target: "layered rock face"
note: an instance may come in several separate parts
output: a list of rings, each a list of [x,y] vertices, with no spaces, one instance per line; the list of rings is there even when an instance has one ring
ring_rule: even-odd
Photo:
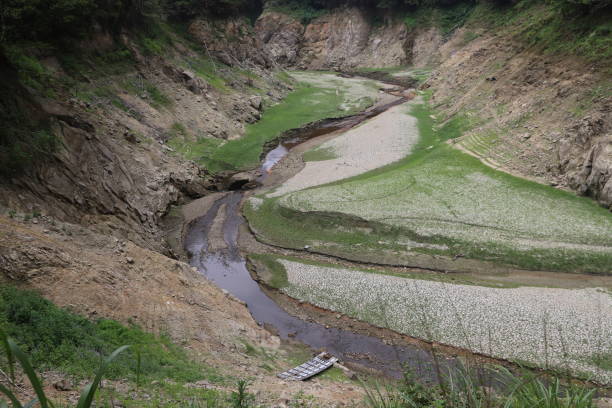
[[[179,135],[192,141],[205,138],[210,140],[239,138],[243,134],[245,125],[259,120],[261,106],[254,106],[252,90],[254,86],[264,89],[277,101],[287,87],[276,80],[254,79],[237,73],[220,88],[212,85],[185,66],[188,61],[200,61],[204,57],[186,49],[169,51],[167,56],[145,56],[126,39],[127,46],[132,48],[135,60],[130,70],[109,78],[91,79],[85,86],[92,91],[112,89],[114,101],[105,96],[88,101],[65,94],[60,90],[54,99],[36,96],[24,88],[16,92],[17,72],[7,70],[0,81],[0,90],[6,89],[5,95],[12,95],[15,104],[27,104],[29,115],[43,118],[51,124],[51,130],[61,145],[53,156],[44,162],[34,164],[21,173],[0,181],[0,208],[7,208],[22,214],[41,214],[125,239],[152,250],[168,253],[159,223],[172,205],[205,195],[217,189],[216,180],[194,162],[184,159],[168,145],[168,140]],[[54,64],[52,55],[45,62],[57,80],[65,79],[65,73]],[[231,73],[230,68],[218,63],[219,68]],[[124,84],[132,84],[133,89],[127,92]]]
[[[567,129],[558,145],[557,152],[559,163],[559,171],[566,174],[568,185],[579,193],[590,196],[596,199],[603,205],[612,209],[612,125],[608,109],[606,116],[605,111],[596,113],[592,116],[584,117],[575,124]]]
[[[198,40],[209,54],[228,66],[240,66],[246,64],[257,65],[266,68],[271,68],[275,62],[255,33],[248,19],[236,17],[231,19],[214,21],[202,19],[198,19],[191,24],[188,31]]]
[[[388,19],[383,24],[375,25],[365,10],[353,7],[347,7],[333,10],[305,25],[291,17],[275,11],[265,11],[255,24],[255,31],[266,52],[280,65],[302,69],[315,69],[348,70],[360,67],[393,67],[412,63],[421,66],[431,63],[434,53],[428,48],[435,48],[441,38],[436,31],[427,31],[426,36],[421,32],[410,32],[402,21]]]

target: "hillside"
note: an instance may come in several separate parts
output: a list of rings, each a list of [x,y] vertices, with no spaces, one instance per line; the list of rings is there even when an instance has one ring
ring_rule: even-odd
[[[237,381],[246,378],[253,406],[360,406],[365,395],[352,370],[378,378],[367,357],[345,370],[335,369],[307,383],[281,382],[274,375],[310,356],[314,342],[261,320],[253,306],[224,285],[223,277],[236,269],[262,282],[261,290],[287,314],[318,325],[316,329],[366,333],[386,346],[395,335],[430,352],[432,344],[450,348],[446,355],[486,356],[514,368],[516,363],[563,371],[604,386],[610,382],[609,305],[612,224],[611,5],[607,0],[502,1],[294,0],[137,1],[63,0],[52,3],[32,0],[3,2],[0,8],[0,281],[0,326],[32,356],[36,369],[44,373],[47,390],[60,400],[73,402],[83,379],[94,375],[93,356],[110,353],[110,346],[132,341],[147,347],[152,372],[141,389],[134,365],[124,360],[101,395],[131,406],[182,406],[188,400],[211,406],[231,404]],[[419,316],[395,322],[377,300],[347,304],[341,283],[353,279],[373,288],[353,297],[385,293],[386,275],[403,283],[407,271],[428,291],[438,290],[423,274],[458,287],[452,296],[488,299],[492,287],[500,300],[510,288],[505,327],[523,327],[511,312],[522,298],[527,305],[538,292],[555,316],[533,302],[529,333],[539,334],[540,319],[559,327],[544,360],[534,342],[492,351],[482,344],[482,329],[472,327],[468,342],[442,312],[444,336],[414,329]],[[94,345],[77,341],[83,331],[94,331]],[[472,309],[495,320],[476,304],[460,312],[468,320]],[[33,394],[24,380],[17,387],[21,398]],[[48,317],[71,324],[40,325]],[[204,241],[188,247],[195,230]],[[593,335],[585,337],[574,328],[582,325]],[[265,157],[272,150],[281,148],[282,157]],[[591,326],[595,312],[599,313],[599,330]],[[313,296],[328,285],[336,291]],[[392,296],[411,297],[395,287]],[[88,355],[82,364],[69,355]],[[573,343],[568,356],[563,339]],[[572,312],[581,315],[566,326]],[[13,310],[28,311],[22,320]],[[360,308],[383,308],[370,314]],[[565,297],[572,307],[556,302]]]

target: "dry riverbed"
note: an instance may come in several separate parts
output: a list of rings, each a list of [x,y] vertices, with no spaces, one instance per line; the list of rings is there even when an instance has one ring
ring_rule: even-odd
[[[369,121],[338,136],[326,142],[309,152],[314,160],[305,162],[305,167],[297,174],[270,193],[268,197],[276,197],[289,193],[347,178],[378,168],[401,159],[410,153],[412,146],[418,141],[418,131],[416,127],[416,119],[408,114],[414,102],[408,102],[392,108]]]
[[[568,369],[604,384],[612,382],[612,372],[605,368],[606,355],[612,348],[612,297],[604,288],[570,289],[524,287],[516,288],[492,288],[421,280],[328,266],[308,264],[282,259],[278,259],[286,271],[287,285],[281,290],[291,297],[414,337],[462,348],[494,357],[563,371]]]
[[[247,202],[244,212],[258,240],[286,248],[326,254],[350,260],[411,266],[417,260],[437,268],[485,273],[486,279],[474,278],[475,284],[446,283],[446,279],[418,279],[383,272],[373,273],[342,266],[283,259],[278,261],[287,276],[282,292],[298,300],[424,340],[433,341],[494,357],[572,373],[604,383],[611,383],[610,359],[612,347],[612,299],[607,275],[580,285],[571,284],[548,287],[545,269],[609,271],[612,258],[612,216],[588,200],[498,172],[443,143],[446,139],[433,130],[430,115],[416,100],[397,107],[353,129],[336,135],[304,154],[304,166],[276,189],[262,191]],[[533,272],[523,271],[517,275],[533,274],[518,285],[513,274],[517,266],[525,265]],[[296,157],[290,153],[286,161],[295,169]]]

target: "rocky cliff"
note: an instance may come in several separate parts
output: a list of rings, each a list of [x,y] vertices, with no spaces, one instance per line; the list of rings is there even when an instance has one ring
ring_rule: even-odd
[[[265,11],[255,24],[255,30],[264,50],[281,66],[317,70],[321,69],[342,71],[362,67],[390,67],[404,65],[424,66],[433,63],[435,56],[433,51],[442,40],[437,30],[426,29],[414,32],[408,29],[401,20],[388,18],[381,24],[375,24],[374,20],[368,16],[367,11],[356,7],[344,7],[331,11],[305,25],[290,16],[271,10]]]

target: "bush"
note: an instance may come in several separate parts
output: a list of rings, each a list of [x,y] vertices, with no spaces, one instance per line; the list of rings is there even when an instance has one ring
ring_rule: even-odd
[[[92,375],[99,365],[101,358],[121,346],[127,344],[133,345],[107,372],[108,378],[118,378],[135,377],[139,363],[145,379],[171,378],[175,380],[187,382],[208,378],[219,382],[222,378],[211,372],[204,372],[201,367],[190,361],[184,350],[174,344],[165,336],[157,337],[143,331],[135,325],[125,326],[113,320],[103,319],[93,322],[83,317],[58,307],[34,292],[21,290],[11,287],[0,287],[0,326],[7,335],[15,340],[29,357],[35,369],[58,369],[78,377],[87,377]]]

